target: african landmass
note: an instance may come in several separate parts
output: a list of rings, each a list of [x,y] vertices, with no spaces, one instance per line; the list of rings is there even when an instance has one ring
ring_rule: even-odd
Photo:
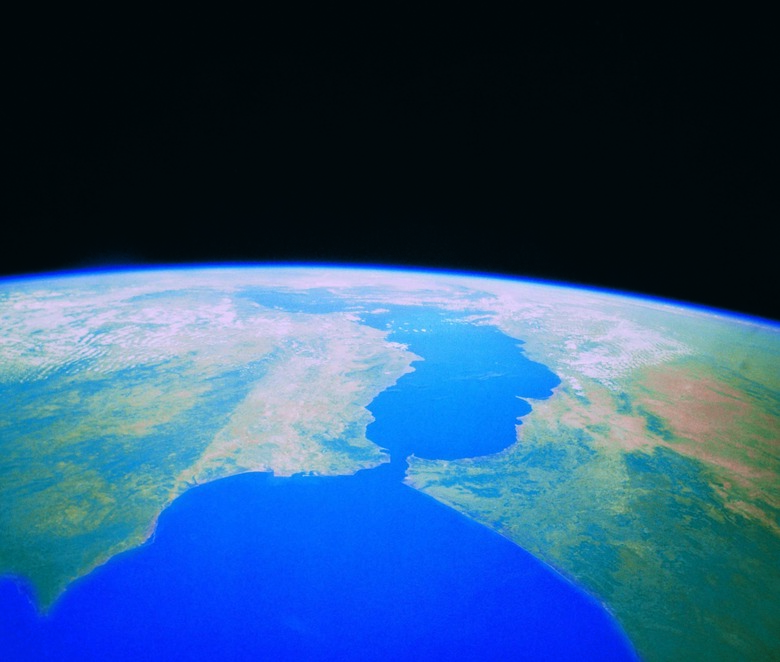
[[[249,471],[344,476],[390,461],[387,453],[366,437],[371,401],[424,359],[363,319],[382,305],[427,306],[465,316],[471,324],[493,326],[518,342],[518,351],[549,367],[562,381],[550,399],[532,402],[532,412],[517,423],[517,441],[498,454],[450,461],[409,457],[405,483],[504,535],[597,597],[614,614],[644,659],[768,659],[780,656],[780,538],[778,484],[780,425],[780,330],[773,324],[672,304],[593,291],[506,280],[415,272],[298,268],[240,268],[117,273],[5,282],[0,288],[0,573],[29,581],[40,611],[50,610],[69,585],[119,553],[148,541],[165,506],[194,485]],[[331,311],[295,312],[263,303],[262,291],[331,302]]]

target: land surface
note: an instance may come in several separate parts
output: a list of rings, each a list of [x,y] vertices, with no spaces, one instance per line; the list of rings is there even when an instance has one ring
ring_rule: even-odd
[[[31,582],[39,606],[46,611],[68,585],[118,553],[141,544],[152,535],[158,515],[176,496],[196,484],[247,471],[267,471],[284,476],[296,473],[347,474],[388,461],[388,455],[364,436],[371,417],[365,405],[410,369],[414,355],[386,339],[386,334],[361,324],[348,314],[318,315],[292,314],[263,309],[218,291],[121,284],[119,289],[65,282],[30,292],[7,292],[0,304],[0,321],[4,329],[0,415],[0,502],[0,571],[20,576]]]
[[[748,320],[737,320],[659,303],[558,291],[512,293],[508,285],[487,321],[523,341],[528,356],[549,366],[563,381],[551,399],[533,403],[533,411],[518,427],[518,442],[498,455],[447,462],[411,458],[407,483],[502,533],[555,567],[603,601],[616,616],[645,659],[769,659],[780,654],[780,573],[775,562],[780,548],[778,523],[780,452],[779,360],[777,330]]]
[[[667,303],[544,285],[434,274],[316,269],[243,269],[122,274],[5,283],[0,293],[0,571],[30,580],[40,608],[49,609],[69,584],[113,556],[148,540],[165,505],[195,484],[247,471],[269,471],[281,476],[296,474],[346,475],[387,462],[388,454],[365,437],[372,398],[404,376],[420,358],[360,317],[389,305],[429,306],[452,311],[476,324],[492,325],[516,340],[528,357],[549,367],[562,381],[550,399],[532,402],[533,411],[517,425],[517,442],[496,455],[446,461],[410,457],[406,483],[514,540],[597,597],[611,610],[645,659],[769,659],[780,656],[779,487],[780,453],[780,332],[775,325]],[[246,293],[252,288],[341,303],[337,312],[290,312],[260,305]]]

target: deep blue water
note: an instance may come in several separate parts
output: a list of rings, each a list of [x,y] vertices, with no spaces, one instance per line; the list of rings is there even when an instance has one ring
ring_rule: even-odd
[[[390,339],[405,344],[424,360],[413,362],[414,372],[399,380],[398,384],[384,391],[369,407],[376,419],[368,429],[368,438],[389,449],[393,458],[402,460],[412,454],[429,459],[452,459],[490,454],[504,449],[515,441],[517,418],[531,412],[531,405],[516,396],[541,399],[549,397],[560,381],[546,366],[529,360],[520,351],[518,342],[499,332],[497,328],[466,323],[449,313],[428,308],[398,306],[385,313],[366,315],[365,322],[373,326],[392,329]]]
[[[594,600],[514,544],[401,482],[407,454],[433,458],[463,457],[498,451],[514,441],[516,419],[530,408],[515,396],[546,397],[558,379],[543,366],[527,361],[513,341],[492,328],[455,323],[446,314],[400,307],[388,313],[367,316],[365,322],[394,329],[393,337],[426,359],[369,406],[376,418],[367,436],[391,452],[393,463],[352,476],[275,478],[260,473],[238,476],[189,490],[162,514],[154,542],[121,555],[71,587],[47,618],[39,618],[14,584],[0,582],[0,657],[14,659],[259,659],[392,660],[633,659],[633,652],[609,614]]]

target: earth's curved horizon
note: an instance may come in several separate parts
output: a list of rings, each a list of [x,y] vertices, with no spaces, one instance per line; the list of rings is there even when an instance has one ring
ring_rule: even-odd
[[[324,269],[338,271],[380,272],[401,272],[409,274],[449,276],[462,278],[495,280],[570,289],[686,308],[723,317],[734,318],[772,326],[780,326],[780,318],[746,309],[731,308],[721,304],[690,300],[657,291],[634,291],[624,287],[601,284],[591,281],[577,281],[560,278],[466,268],[386,263],[293,260],[283,261],[258,262],[246,260],[221,260],[223,261],[141,262],[115,263],[60,268],[44,268],[36,270],[0,274],[0,283],[6,284],[36,280],[67,278],[94,277],[104,274],[131,274],[140,272],[202,271],[237,270],[280,270]]]
[[[65,619],[75,600],[68,587],[88,592],[93,577],[121,576],[118,559],[157,545],[159,554],[175,541],[145,545],[161,517],[181,523],[179,499],[208,508],[192,488],[252,472],[272,476],[270,483],[225,482],[268,503],[280,493],[305,494],[319,478],[353,477],[349,483],[325,481],[321,498],[286,518],[300,520],[324,506],[332,488],[333,509],[343,508],[343,494],[394,494],[395,516],[411,521],[427,507],[406,499],[410,488],[449,508],[431,511],[427,532],[448,511],[485,526],[513,545],[473,547],[517,560],[513,546],[534,556],[605,606],[643,659],[764,659],[780,654],[779,493],[780,453],[780,323],[750,315],[632,293],[510,276],[408,268],[300,264],[232,265],[173,265],[22,275],[0,279],[0,450],[0,576],[30,586],[40,614],[28,614],[11,598],[18,635],[0,630],[0,649],[38,657],[42,650],[77,653],[46,621]],[[328,659],[312,642],[336,621],[279,615],[280,649]],[[365,532],[376,524],[353,505],[338,515]],[[417,642],[440,652],[455,644],[426,629]],[[354,650],[344,641],[340,654],[383,650],[356,634]],[[528,642],[493,615],[509,646],[531,646]],[[574,642],[566,654],[598,658],[594,645]],[[457,518],[445,535],[471,536]],[[374,536],[389,535],[390,510]],[[462,642],[457,649],[465,660],[478,655]],[[353,569],[373,564],[372,557],[358,556]],[[420,532],[404,546],[425,545]],[[585,599],[582,614],[599,619]],[[411,535],[405,526],[387,541]],[[274,512],[278,513],[298,502],[283,501]],[[365,579],[349,596],[363,596]],[[25,635],[42,639],[25,647]],[[468,642],[483,641],[475,630]]]

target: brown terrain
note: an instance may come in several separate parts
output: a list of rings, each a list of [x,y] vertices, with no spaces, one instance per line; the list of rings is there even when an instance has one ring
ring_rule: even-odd
[[[640,382],[640,391],[633,402],[662,420],[673,436],[673,440],[660,442],[680,453],[700,460],[711,466],[719,477],[717,488],[729,508],[752,518],[757,518],[777,531],[778,525],[771,516],[760,507],[760,501],[776,509],[779,505],[773,492],[778,469],[777,448],[780,441],[780,424],[776,418],[767,413],[756,399],[704,370],[694,372],[688,367],[664,365],[647,369]],[[739,492],[731,489],[736,485],[740,487]],[[752,503],[745,502],[744,497],[748,498]]]

